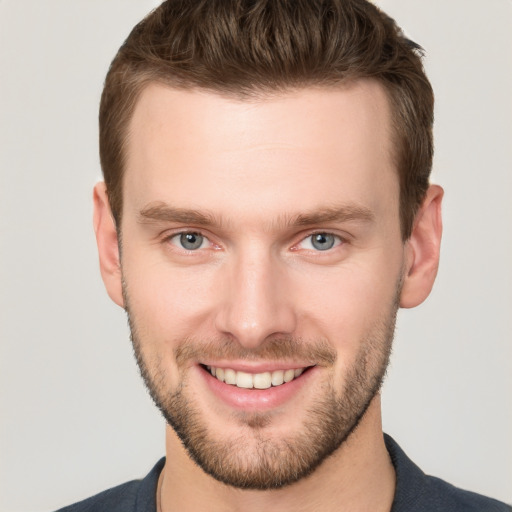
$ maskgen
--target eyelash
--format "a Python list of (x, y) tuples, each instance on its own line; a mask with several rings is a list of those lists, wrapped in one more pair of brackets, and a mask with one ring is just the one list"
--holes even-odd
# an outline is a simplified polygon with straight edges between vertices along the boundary
[[(337, 247), (346, 243), (346, 239), (345, 239), (339, 235), (326, 231), (317, 231), (312, 233), (311, 233), (304, 237), (292, 247), (292, 250), (298, 250), (299, 246), (305, 243), (309, 240), (312, 247), (306, 249), (317, 253), (328, 252)], [(192, 253), (197, 252), (201, 249), (204, 242), (214, 245), (208, 237), (199, 231), (189, 230), (178, 232), (166, 237), (164, 241), (169, 243), (188, 253)], [(198, 247), (188, 249), (183, 246), (180, 237), (190, 235), (202, 238), (201, 243)], [(334, 242), (331, 246), (324, 249), (314, 248), (314, 237), (317, 237), (322, 236), (323, 238), (332, 237)], [(177, 240), (174, 244), (173, 240)]]

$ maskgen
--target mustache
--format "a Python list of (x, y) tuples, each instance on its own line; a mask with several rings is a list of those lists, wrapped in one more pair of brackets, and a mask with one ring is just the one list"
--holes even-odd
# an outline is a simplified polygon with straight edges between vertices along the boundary
[(337, 353), (326, 340), (309, 340), (288, 336), (270, 337), (257, 347), (249, 349), (239, 344), (236, 340), (226, 337), (204, 341), (188, 338), (183, 341), (173, 350), (178, 367), (186, 367), (191, 361), (212, 360), (227, 360), (268, 361), (284, 360), (289, 361), (300, 361), (311, 365), (332, 366), (337, 358)]

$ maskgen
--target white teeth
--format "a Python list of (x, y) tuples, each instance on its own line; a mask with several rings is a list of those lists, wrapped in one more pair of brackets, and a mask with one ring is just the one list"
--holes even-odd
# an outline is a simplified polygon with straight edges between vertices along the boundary
[(253, 377), (253, 384), (254, 388), (259, 389), (267, 389), (271, 387), (272, 383), (271, 373), (269, 372), (264, 372), (266, 373), (255, 374)]
[(225, 376), (225, 374), (224, 369), (220, 368), (216, 368), (216, 372), (215, 374), (216, 378), (222, 382), (224, 382)]
[(246, 388), (248, 389), (253, 388), (253, 377), (251, 374), (240, 371), (238, 371), (236, 375), (236, 386), (240, 388)]
[(210, 373), (220, 381), (229, 384), (234, 385), (240, 388), (249, 389), (255, 388), (258, 389), (267, 389), (273, 386), (278, 386), (289, 382), (298, 377), (304, 372), (305, 368), (282, 370), (278, 370), (271, 372), (266, 372), (254, 374), (249, 373), (226, 368), (207, 367)]
[(225, 383), (227, 384), (236, 385), (236, 373), (234, 370), (230, 369), (225, 369), (224, 371), (224, 375)]
[(285, 383), (289, 382), (294, 379), (295, 375), (295, 371), (293, 369), (289, 369), (284, 372), (284, 381)]
[(284, 371), (282, 370), (279, 370), (272, 372), (272, 375), (271, 382), (273, 386), (277, 386), (283, 384), (284, 382)]

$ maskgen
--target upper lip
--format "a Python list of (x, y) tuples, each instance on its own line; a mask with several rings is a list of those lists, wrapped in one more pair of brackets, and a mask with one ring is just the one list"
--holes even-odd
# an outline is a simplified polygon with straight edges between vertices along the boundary
[(293, 361), (287, 362), (269, 362), (253, 363), (245, 361), (204, 361), (200, 363), (205, 366), (215, 367), (216, 368), (231, 369), (235, 371), (240, 371), (254, 374), (267, 372), (271, 372), (279, 370), (300, 369), (315, 365), (310, 363), (292, 362)]

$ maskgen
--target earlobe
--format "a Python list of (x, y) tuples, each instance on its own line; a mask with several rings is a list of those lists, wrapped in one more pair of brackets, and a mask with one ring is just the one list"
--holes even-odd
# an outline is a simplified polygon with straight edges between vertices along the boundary
[(420, 304), (427, 298), (430, 293), (437, 275), (442, 229), (441, 204), (444, 192), (439, 185), (431, 185), (428, 190), (424, 201), (417, 214), (411, 236), (406, 243), (406, 264), (404, 270), (403, 286), (400, 298), (400, 307), (411, 308)]
[(101, 275), (110, 298), (119, 306), (124, 307), (124, 303), (122, 289), (122, 279), (117, 231), (113, 217), (110, 208), (105, 183), (100, 181), (94, 188), (93, 197), (94, 206), (93, 221), (97, 244), (99, 257)]

